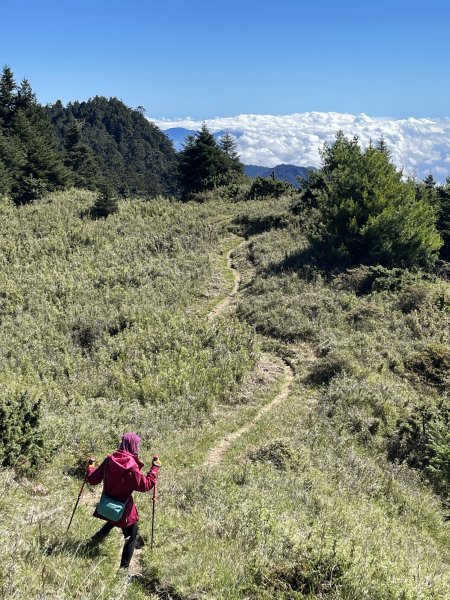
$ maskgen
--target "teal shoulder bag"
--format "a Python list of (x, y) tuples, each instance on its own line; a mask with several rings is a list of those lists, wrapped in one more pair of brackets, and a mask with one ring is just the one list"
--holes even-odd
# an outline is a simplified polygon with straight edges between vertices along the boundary
[(109, 497), (106, 494), (102, 493), (99, 503), (97, 504), (96, 511), (99, 515), (109, 520), (109, 521), (116, 522), (120, 520), (124, 512), (125, 507), (125, 503), (119, 501)]

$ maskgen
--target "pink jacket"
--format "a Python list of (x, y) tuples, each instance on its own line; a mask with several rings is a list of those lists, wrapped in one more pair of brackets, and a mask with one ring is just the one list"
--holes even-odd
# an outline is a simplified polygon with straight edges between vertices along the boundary
[[(153, 465), (146, 476), (140, 472), (144, 465), (134, 454), (125, 451), (119, 450), (107, 457), (98, 468), (90, 467), (87, 482), (92, 485), (99, 485), (103, 480), (103, 492), (110, 497), (126, 504), (122, 518), (117, 522), (110, 522), (117, 527), (126, 527), (138, 521), (139, 517), (138, 512), (133, 500), (132, 491), (146, 492), (152, 489), (156, 483), (159, 468)], [(95, 511), (94, 516), (101, 519), (106, 520)]]

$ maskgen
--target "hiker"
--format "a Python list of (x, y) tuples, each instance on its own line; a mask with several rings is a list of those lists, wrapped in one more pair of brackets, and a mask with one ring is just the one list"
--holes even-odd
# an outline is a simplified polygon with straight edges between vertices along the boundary
[[(139, 515), (132, 496), (132, 491), (147, 492), (155, 486), (161, 464), (157, 455), (153, 457), (152, 465), (146, 476), (140, 471), (144, 465), (138, 458), (138, 452), (141, 439), (136, 433), (130, 432), (123, 434), (120, 446), (116, 452), (107, 456), (99, 467), (90, 466), (88, 471), (87, 482), (92, 485), (99, 485), (103, 480), (103, 491), (102, 498), (95, 510), (94, 516), (107, 521), (103, 526), (91, 539), (91, 543), (96, 544), (100, 543), (114, 527), (121, 527), (125, 540), (121, 559), (120, 568), (128, 569), (136, 544), (138, 528)], [(97, 511), (104, 512), (102, 505), (106, 494), (107, 500), (118, 501), (114, 503), (120, 507), (118, 520), (112, 520), (102, 515)], [(95, 458), (88, 462), (94, 462)]]

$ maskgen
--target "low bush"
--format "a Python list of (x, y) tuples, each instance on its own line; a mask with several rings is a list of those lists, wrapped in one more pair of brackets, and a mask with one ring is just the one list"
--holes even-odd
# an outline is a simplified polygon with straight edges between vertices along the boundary
[(257, 177), (253, 182), (248, 193), (248, 199), (260, 199), (272, 197), (273, 198), (279, 198), (284, 194), (293, 190), (293, 186), (285, 182), (269, 178)]
[(437, 492), (446, 498), (450, 493), (450, 405), (444, 401), (442, 401), (435, 406), (430, 405), (422, 408), (416, 408), (405, 420), (397, 422), (397, 427), (389, 442), (388, 455), (390, 460), (407, 463), (411, 467), (417, 469), (425, 475), (432, 484)]
[(286, 470), (295, 458), (295, 452), (284, 440), (275, 440), (267, 445), (262, 446), (249, 453), (249, 457), (252, 461), (272, 464), (276, 468), (280, 470)]
[(392, 291), (400, 287), (404, 273), (403, 269), (387, 269), (386, 267), (361, 265), (361, 266), (346, 270), (333, 278), (333, 285), (342, 290), (353, 290), (358, 296), (370, 294), (375, 291)]
[(319, 359), (312, 367), (307, 379), (309, 383), (317, 385), (327, 385), (338, 375), (343, 373), (350, 374), (354, 372), (356, 367), (355, 361), (347, 354), (343, 354), (336, 351), (334, 351), (329, 354)]
[(15, 384), (3, 386), (0, 392), (0, 464), (5, 467), (13, 467), (19, 474), (34, 474), (42, 462), (48, 455), (48, 451), (41, 428), (41, 400), (31, 391)]
[(295, 598), (300, 597), (323, 598), (333, 593), (339, 585), (350, 564), (341, 562), (331, 548), (328, 554), (324, 552), (318, 553), (312, 546), (304, 549), (300, 556), (287, 562), (258, 571), (255, 576), (255, 583), (260, 592), (265, 589), (277, 598)]
[(442, 390), (446, 389), (450, 382), (450, 348), (448, 345), (435, 342), (431, 342), (426, 344), (419, 350), (411, 354), (406, 358), (405, 363), (406, 368), (419, 379), (422, 383), (434, 386)]

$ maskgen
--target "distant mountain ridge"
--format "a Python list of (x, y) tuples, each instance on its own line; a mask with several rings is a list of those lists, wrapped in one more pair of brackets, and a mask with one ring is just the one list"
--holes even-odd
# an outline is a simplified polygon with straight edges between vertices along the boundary
[(244, 165), (244, 171), (246, 175), (252, 178), (261, 177), (271, 177), (272, 173), (274, 173), (276, 179), (287, 182), (298, 188), (299, 184), (298, 178), (308, 178), (308, 171), (315, 168), (313, 167), (305, 167), (289, 164), (283, 164), (285, 163), (272, 167), (266, 167), (254, 165)]

